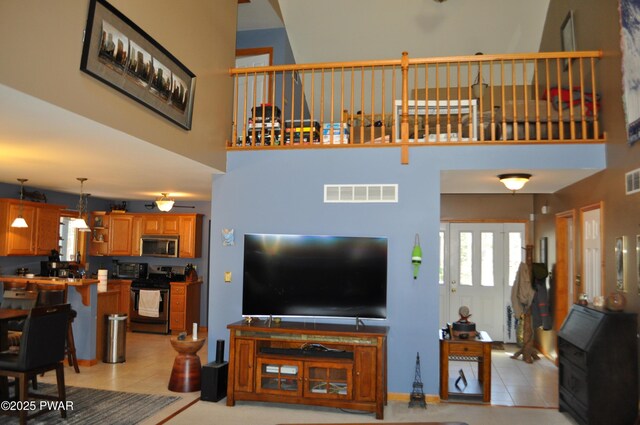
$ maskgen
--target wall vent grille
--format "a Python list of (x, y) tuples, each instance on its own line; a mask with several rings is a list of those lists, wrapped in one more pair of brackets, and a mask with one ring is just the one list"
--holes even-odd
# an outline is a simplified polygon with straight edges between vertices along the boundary
[(640, 169), (637, 169), (630, 172), (626, 173), (626, 194), (628, 195), (640, 192)]
[(324, 185), (324, 203), (398, 203), (398, 184), (356, 184), (346, 185)]

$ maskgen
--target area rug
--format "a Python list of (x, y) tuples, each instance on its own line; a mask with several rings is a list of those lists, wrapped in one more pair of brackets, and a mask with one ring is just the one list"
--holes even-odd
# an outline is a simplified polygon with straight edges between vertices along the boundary
[[(178, 396), (169, 396), (123, 392), (66, 386), (66, 400), (73, 403), (73, 410), (68, 410), (66, 419), (61, 418), (59, 411), (53, 411), (28, 421), (29, 425), (49, 425), (62, 424), (69, 425), (80, 424), (84, 425), (93, 424), (105, 424), (134, 425), (153, 415), (167, 406), (182, 398)], [(57, 393), (55, 384), (38, 383), (38, 390), (31, 392), (52, 395)], [(0, 424), (18, 424), (20, 420), (16, 417), (0, 416)]]

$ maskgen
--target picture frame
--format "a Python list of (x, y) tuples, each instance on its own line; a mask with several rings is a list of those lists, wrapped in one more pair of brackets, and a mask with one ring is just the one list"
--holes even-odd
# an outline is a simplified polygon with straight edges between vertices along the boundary
[(640, 35), (640, 29), (636, 23), (640, 17), (640, 11), (637, 6), (637, 0), (620, 0), (619, 4), (620, 22), (620, 39), (622, 55), (621, 65), (622, 71), (623, 103), (625, 114), (627, 141), (628, 145), (632, 146), (640, 140), (640, 84), (640, 70), (637, 65), (640, 54), (640, 49), (636, 41)]
[(619, 291), (626, 291), (626, 267), (627, 245), (626, 236), (615, 237), (615, 260), (616, 282), (616, 289)]
[[(576, 51), (577, 49), (575, 38), (574, 17), (573, 10), (570, 10), (567, 14), (562, 23), (560, 31), (561, 33), (561, 43), (562, 51), (569, 52)], [(564, 61), (563, 68), (564, 71), (568, 70), (569, 60), (565, 59)]]
[(162, 116), (186, 130), (191, 130), (193, 111), (196, 77), (190, 70), (148, 34), (105, 0), (90, 0), (88, 16), (85, 31), (80, 68), (83, 72), (104, 83)]

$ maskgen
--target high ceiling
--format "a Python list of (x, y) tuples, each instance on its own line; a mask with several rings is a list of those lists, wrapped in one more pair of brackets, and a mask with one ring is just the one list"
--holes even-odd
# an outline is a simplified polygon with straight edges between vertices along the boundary
[[(413, 57), (465, 55), (478, 51), (497, 53), (537, 51), (549, 0), (448, 0), (441, 3), (430, 0), (252, 0), (238, 5), (238, 29), (243, 30), (286, 27), (297, 63), (397, 58), (404, 49)], [(69, 193), (78, 193), (77, 177), (92, 176), (85, 184), (85, 191), (106, 199), (152, 200), (161, 192), (169, 192), (177, 199), (198, 201), (209, 200), (211, 196), (211, 179), (216, 170), (22, 93), (0, 84), (0, 183), (17, 183), (16, 178), (29, 178), (28, 186)], [(441, 190), (445, 193), (505, 193), (494, 177), (505, 169), (444, 173)], [(528, 172), (535, 175), (523, 193), (551, 193), (598, 170), (567, 170), (550, 173), (537, 170), (506, 170)]]

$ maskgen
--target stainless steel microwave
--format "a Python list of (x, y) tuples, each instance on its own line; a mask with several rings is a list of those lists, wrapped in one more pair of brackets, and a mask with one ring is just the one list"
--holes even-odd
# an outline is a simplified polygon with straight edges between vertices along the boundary
[(141, 256), (170, 257), (178, 257), (179, 236), (151, 235), (142, 235), (140, 242), (140, 246)]

